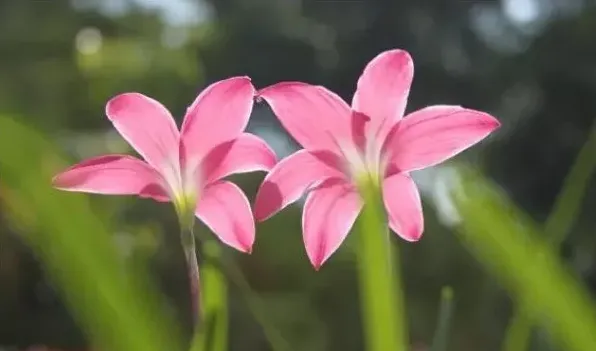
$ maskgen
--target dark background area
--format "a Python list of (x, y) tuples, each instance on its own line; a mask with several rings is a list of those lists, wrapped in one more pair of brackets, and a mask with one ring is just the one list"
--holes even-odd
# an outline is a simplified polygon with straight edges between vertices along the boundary
[[(500, 1), (444, 0), (178, 0), (174, 1), (78, 0), (0, 0), (0, 113), (18, 117), (46, 133), (75, 161), (107, 152), (131, 152), (103, 114), (105, 101), (123, 91), (138, 91), (158, 99), (172, 111), (179, 124), (187, 106), (206, 84), (234, 75), (249, 75), (257, 89), (279, 81), (297, 80), (324, 85), (350, 101), (363, 66), (379, 52), (397, 47), (409, 51), (415, 60), (415, 76), (407, 111), (434, 104), (456, 104), (487, 111), (502, 121), (502, 128), (480, 145), (460, 156), (500, 185), (515, 202), (539, 223), (545, 220), (575, 158), (589, 135), (596, 111), (596, 2), (584, 0), (504, 0)], [(263, 301), (264, 315), (296, 350), (362, 350), (362, 340), (353, 252), (358, 249), (351, 238), (318, 273), (310, 267), (301, 240), (299, 206), (293, 206), (257, 227), (257, 242), (250, 257), (226, 248), (225, 253), (237, 261), (251, 285)], [(422, 190), (426, 233), (418, 244), (401, 243), (411, 341), (425, 351), (434, 329), (441, 286), (452, 285), (456, 295), (456, 309), (451, 338), (451, 350), (498, 350), (511, 309), (510, 299), (458, 241), (452, 228), (453, 217), (442, 207), (436, 169), (414, 174)], [(37, 343), (63, 349), (84, 350), (87, 343), (34, 257), (0, 215), (0, 345), (24, 348)], [(171, 206), (134, 198), (92, 196), (94, 209), (113, 218), (114, 235), (127, 258), (147, 263), (177, 316), (189, 326), (185, 274), (174, 212)], [(560, 253), (577, 270), (592, 289), (596, 289), (596, 236), (595, 229), (596, 184), (592, 181), (586, 193), (582, 212)], [(269, 350), (268, 342), (239, 290), (231, 288), (231, 350)], [(249, 130), (266, 138), (282, 157), (296, 149), (265, 105), (255, 108)], [(263, 174), (237, 176), (237, 180), (252, 200)]]

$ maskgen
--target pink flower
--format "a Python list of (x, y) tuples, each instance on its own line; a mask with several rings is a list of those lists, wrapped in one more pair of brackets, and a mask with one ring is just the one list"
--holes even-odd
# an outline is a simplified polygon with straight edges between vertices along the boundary
[(241, 251), (250, 252), (254, 241), (255, 227), (250, 205), (245, 195), (235, 184), (221, 179), (231, 174), (261, 170), (270, 170), (277, 158), (264, 141), (254, 135), (243, 133), (252, 110), (255, 91), (248, 77), (235, 77), (211, 84), (200, 94), (188, 109), (180, 132), (168, 110), (157, 101), (138, 93), (124, 93), (113, 98), (107, 103), (106, 114), (117, 130), (146, 161), (127, 155), (107, 155), (89, 159), (65, 171), (54, 178), (54, 186), (62, 190), (115, 195), (136, 195), (162, 202), (173, 201), (182, 225), (192, 225), (194, 215), (204, 222), (223, 242)]
[(408, 172), (435, 165), (461, 152), (484, 138), (500, 125), (496, 119), (485, 113), (456, 106), (439, 105), (427, 107), (409, 114), (402, 119), (413, 77), (413, 61), (406, 51), (392, 50), (380, 54), (368, 64), (359, 80), (351, 108), (335, 94), (323, 87), (294, 82), (279, 83), (261, 90), (258, 95), (268, 103), (285, 128), (305, 148), (279, 162), (266, 177), (257, 194), (255, 216), (257, 220), (263, 221), (296, 200), (309, 189), (302, 217), (303, 238), (308, 256), (316, 270), (338, 249), (353, 225), (363, 205), (357, 186), (368, 179), (381, 188), (390, 228), (406, 241), (419, 241), (423, 231), (423, 219), (421, 203), (417, 188)]

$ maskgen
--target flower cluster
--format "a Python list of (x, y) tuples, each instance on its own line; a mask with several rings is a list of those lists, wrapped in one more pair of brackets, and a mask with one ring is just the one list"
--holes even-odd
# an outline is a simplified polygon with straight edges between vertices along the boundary
[[(136, 195), (162, 202), (171, 201), (177, 211), (181, 226), (193, 226), (195, 216), (209, 227), (225, 244), (244, 252), (250, 252), (255, 239), (255, 220), (264, 221), (308, 192), (302, 219), (304, 243), (311, 263), (317, 269), (336, 251), (352, 227), (363, 205), (360, 189), (363, 183), (375, 185), (381, 192), (390, 228), (402, 238), (409, 241), (419, 241), (423, 231), (422, 206), (417, 188), (409, 172), (435, 165), (450, 158), (482, 140), (499, 126), (499, 121), (486, 113), (457, 106), (441, 105), (430, 106), (404, 115), (414, 71), (412, 58), (405, 50), (390, 50), (380, 54), (367, 65), (358, 81), (351, 105), (324, 87), (297, 82), (282, 82), (257, 91), (248, 77), (235, 77), (214, 83), (205, 89), (188, 108), (180, 131), (168, 110), (157, 101), (138, 93), (127, 93), (116, 96), (107, 103), (106, 114), (114, 126), (143, 159), (125, 155), (106, 155), (86, 160), (55, 176), (54, 186), (62, 190), (115, 195)], [(258, 137), (244, 132), (256, 98), (265, 99), (288, 133), (304, 148), (278, 162), (270, 147)], [(268, 172), (258, 192), (253, 209), (241, 189), (225, 179), (229, 175), (254, 171)]]

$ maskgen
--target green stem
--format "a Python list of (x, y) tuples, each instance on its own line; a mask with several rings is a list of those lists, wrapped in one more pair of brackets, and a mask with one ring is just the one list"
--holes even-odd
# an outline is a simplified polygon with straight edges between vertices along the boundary
[(378, 187), (368, 183), (361, 188), (361, 194), (365, 203), (359, 222), (360, 226), (358, 254), (358, 262), (362, 309), (365, 334), (365, 343), (367, 351), (403, 351), (407, 350), (406, 326), (404, 315), (403, 293), (399, 284), (399, 260), (393, 256), (394, 252), (390, 244), (388, 230)]
[(189, 281), (190, 289), (191, 306), (192, 306), (193, 325), (197, 328), (202, 319), (201, 306), (200, 302), (201, 296), (200, 291), (199, 270), (196, 252), (194, 233), (192, 225), (186, 229), (182, 229), (181, 234), (181, 240), (186, 262), (187, 272)]
[(260, 300), (255, 295), (238, 266), (231, 260), (226, 260), (222, 254), (219, 245), (212, 239), (202, 240), (203, 256), (201, 269), (202, 289), (202, 308), (204, 319), (202, 328), (198, 330), (194, 337), (191, 348), (192, 351), (227, 350), (228, 330), (228, 312), (226, 303), (228, 292), (227, 280), (233, 282), (240, 290), (249, 308), (261, 326), (272, 349), (276, 351), (291, 350), (290, 346), (276, 327), (267, 318)]
[(203, 284), (202, 305), (202, 310), (204, 318), (204, 324), (200, 331), (191, 350), (195, 350), (195, 347), (200, 347), (199, 350), (208, 351), (224, 351), (228, 349), (228, 316), (227, 301), (228, 289), (226, 279), (217, 263), (221, 258), (222, 254), (220, 246), (213, 239), (209, 239), (202, 242), (203, 254), (205, 258), (202, 267), (202, 280)]
[[(291, 350), (291, 346), (273, 322), (268, 319), (264, 310), (263, 301), (256, 296), (238, 265), (231, 259), (227, 259), (217, 251), (220, 249), (216, 246), (214, 251), (214, 242), (206, 245), (205, 250), (204, 260), (202, 264), (202, 278), (204, 285), (218, 286), (219, 294), (210, 289), (207, 296), (226, 296), (227, 287), (218, 282), (223, 282), (228, 281), (234, 284), (242, 294), (249, 309), (262, 328), (266, 338), (269, 343), (272, 350), (277, 351), (286, 351)], [(222, 344), (225, 340), (227, 324), (224, 318), (219, 318), (219, 332), (215, 332), (216, 335), (214, 339), (222, 339), (222, 341), (215, 341), (214, 344)], [(215, 303), (203, 301), (206, 310), (210, 306), (217, 307), (217, 300)], [(220, 348), (212, 348), (216, 350), (225, 349), (225, 345)], [(213, 276), (208, 272), (213, 271)], [(220, 311), (225, 311), (225, 309), (220, 309)]]
[[(563, 187), (544, 226), (544, 233), (555, 249), (561, 244), (569, 232), (580, 210), (585, 191), (596, 168), (596, 158), (594, 154), (596, 150), (596, 123), (592, 128), (588, 139), (580, 151), (569, 173), (565, 179)], [(524, 351), (528, 348), (533, 322), (531, 317), (524, 307), (523, 301), (518, 301), (514, 314), (507, 328), (503, 347), (503, 351)]]
[(432, 344), (431, 351), (446, 351), (448, 346), (449, 329), (453, 313), (453, 290), (449, 287), (444, 287), (441, 292), (441, 297), (437, 324)]

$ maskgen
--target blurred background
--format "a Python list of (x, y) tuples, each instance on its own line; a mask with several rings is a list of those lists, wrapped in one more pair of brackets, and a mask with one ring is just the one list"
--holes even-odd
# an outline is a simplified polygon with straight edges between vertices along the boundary
[[(540, 225), (547, 218), (579, 151), (588, 140), (596, 109), (596, 2), (585, 0), (394, 0), (0, 0), (0, 114), (9, 115), (40, 130), (73, 163), (96, 154), (133, 152), (103, 115), (107, 99), (124, 91), (137, 91), (158, 99), (172, 111), (180, 125), (186, 107), (206, 85), (229, 76), (249, 74), (257, 88), (285, 80), (298, 80), (327, 86), (350, 102), (358, 77), (366, 63), (383, 50), (398, 48), (409, 50), (415, 61), (415, 76), (407, 111), (434, 104), (456, 104), (489, 112), (502, 121), (502, 129), (458, 158), (508, 195), (513, 206)], [(296, 350), (363, 350), (354, 253), (358, 248), (352, 236), (318, 273), (310, 267), (303, 247), (300, 228), (301, 204), (289, 208), (257, 227), (257, 243), (250, 257), (224, 247), (224, 254), (237, 263), (260, 300), (261, 317)], [(449, 164), (413, 174), (422, 191), (426, 226), (424, 238), (417, 244), (394, 241), (400, 248), (412, 350), (426, 350), (435, 328), (441, 287), (449, 284), (455, 291), (455, 312), (451, 327), (450, 350), (499, 350), (511, 311), (511, 298), (458, 239), (457, 228), (464, 220), (446, 195), (458, 172)], [(88, 350), (88, 343), (51, 280), (14, 227), (0, 214), (0, 350), (24, 349), (38, 344), (61, 350)], [(167, 297), (168, 307), (184, 326), (190, 338), (190, 318), (186, 277), (175, 215), (172, 206), (131, 197), (90, 196), (93, 210), (105, 217), (124, 258), (142, 263)], [(581, 207), (558, 253), (595, 293), (596, 289), (595, 181), (580, 189)], [(230, 350), (271, 350), (261, 324), (237, 285), (230, 284)], [(283, 131), (266, 105), (256, 106), (249, 130), (264, 137), (282, 158), (298, 147)], [(264, 174), (255, 173), (234, 178), (252, 200)], [(595, 147), (587, 152), (586, 163), (595, 161)]]

